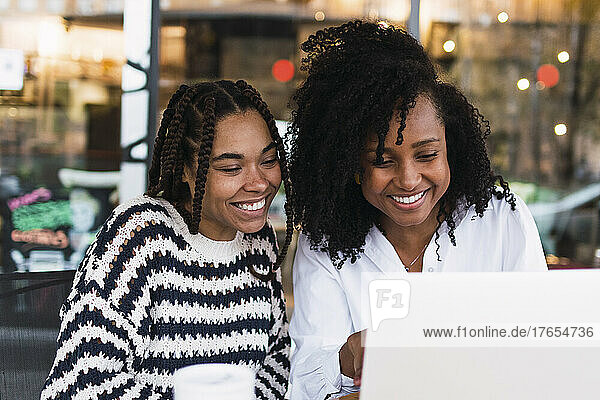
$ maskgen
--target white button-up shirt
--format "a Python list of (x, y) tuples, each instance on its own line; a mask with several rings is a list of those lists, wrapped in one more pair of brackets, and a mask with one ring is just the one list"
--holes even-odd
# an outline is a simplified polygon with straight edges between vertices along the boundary
[[(380, 274), (391, 273), (407, 273), (393, 246), (377, 228), (373, 227), (367, 235), (363, 253), (355, 263), (345, 262), (341, 269), (334, 267), (326, 252), (311, 250), (308, 238), (304, 234), (300, 235), (294, 263), (294, 310), (290, 330), (296, 349), (292, 357), (291, 382), (291, 400), (321, 400), (331, 394), (335, 397), (357, 391), (351, 379), (340, 373), (338, 352), (350, 334), (367, 328), (369, 322), (361, 311), (361, 274), (366, 273)], [(425, 251), (423, 261), (423, 273), (469, 271), (523, 271), (546, 270), (547, 266), (535, 222), (523, 201), (515, 195), (517, 202), (516, 210), (511, 210), (510, 204), (503, 199), (492, 198), (482, 217), (478, 217), (473, 207), (458, 213), (455, 235), (457, 245), (453, 246), (450, 241), (447, 225), (443, 223), (439, 229), (439, 261), (436, 252), (435, 234)]]

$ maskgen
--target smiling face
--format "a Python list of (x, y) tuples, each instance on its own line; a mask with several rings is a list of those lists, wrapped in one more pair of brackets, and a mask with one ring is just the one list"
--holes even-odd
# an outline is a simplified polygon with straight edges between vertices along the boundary
[[(199, 230), (204, 235), (215, 240), (232, 240), (237, 232), (251, 233), (259, 231), (266, 223), (268, 209), (281, 183), (281, 174), (276, 149), (265, 121), (258, 112), (253, 110), (238, 114), (230, 115), (216, 123), (215, 132), (204, 195)], [(194, 194), (196, 164), (191, 172), (185, 165), (183, 181), (188, 183), (191, 193)]]
[(386, 232), (399, 228), (403, 228), (432, 225), (434, 231), (437, 224), (436, 218), (438, 203), (450, 185), (450, 170), (448, 165), (444, 126), (436, 114), (436, 110), (427, 96), (421, 95), (417, 97), (415, 107), (409, 111), (406, 121), (406, 126), (402, 133), (405, 141), (400, 145), (396, 145), (397, 133), (400, 122), (397, 113), (391, 120), (385, 142), (385, 150), (383, 154), (383, 164), (375, 166), (377, 138), (374, 134), (368, 137), (361, 159), (361, 166), (364, 172), (361, 184), (362, 193), (367, 201), (382, 212), (380, 220)]

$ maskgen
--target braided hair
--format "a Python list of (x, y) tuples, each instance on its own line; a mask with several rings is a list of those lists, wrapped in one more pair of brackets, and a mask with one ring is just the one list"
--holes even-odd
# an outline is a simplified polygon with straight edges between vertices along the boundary
[[(240, 114), (250, 110), (256, 110), (265, 121), (276, 148), (286, 196), (285, 210), (287, 215), (285, 240), (282, 248), (279, 252), (274, 267), (266, 274), (261, 274), (251, 267), (250, 272), (256, 277), (264, 281), (271, 281), (275, 276), (275, 272), (283, 263), (292, 238), (293, 230), (293, 222), (291, 200), (291, 186), (284, 147), (273, 117), (267, 106), (256, 89), (242, 80), (235, 82), (223, 80), (215, 82), (205, 82), (193, 85), (181, 85), (171, 98), (164, 112), (155, 141), (146, 194), (153, 197), (161, 197), (169, 201), (182, 216), (191, 234), (197, 234), (201, 217), (202, 207), (216, 124), (225, 117), (235, 114)], [(193, 198), (188, 184), (182, 180), (184, 165), (191, 169), (198, 160)], [(184, 206), (192, 201), (191, 214)]]
[[(301, 68), (307, 72), (307, 77), (293, 97), (292, 123), (289, 129), (291, 148), (289, 171), (294, 189), (292, 203), (295, 221), (308, 236), (312, 248), (326, 251), (334, 264), (339, 267), (347, 260), (354, 262), (363, 249), (368, 232), (378, 219), (381, 212), (365, 199), (353, 176), (361, 174), (360, 157), (368, 132), (374, 132), (378, 139), (375, 163), (383, 163), (384, 144), (392, 116), (396, 113), (401, 118), (395, 144), (401, 145), (408, 112), (415, 106), (417, 97), (422, 94), (430, 99), (445, 130), (451, 180), (449, 187), (440, 200), (435, 237), (439, 259), (439, 228), (442, 222), (448, 223), (450, 241), (456, 246), (454, 213), (460, 202), (473, 207), (480, 217), (493, 195), (507, 200), (514, 211), (517, 202), (502, 177), (492, 172), (484, 141), (490, 132), (489, 124), (456, 88), (439, 80), (433, 64), (420, 44), (403, 30), (395, 27), (357, 20), (318, 31), (301, 45), (306, 54)], [(321, 168), (305, 168), (316, 164)], [(499, 180), (500, 190), (494, 185)]]

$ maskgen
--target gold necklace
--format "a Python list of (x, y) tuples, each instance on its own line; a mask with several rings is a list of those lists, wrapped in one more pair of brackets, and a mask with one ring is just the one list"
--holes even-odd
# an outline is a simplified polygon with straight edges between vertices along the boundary
[[(404, 266), (406, 272), (410, 272), (410, 269), (415, 263), (423, 254), (427, 247), (429, 243), (426, 243), (422, 250), (421, 250), (417, 256), (408, 266)], [(387, 237), (385, 232), (382, 226), (379, 222), (375, 222), (375, 225), (380, 232), (381, 232), (384, 237)]]
[(408, 273), (410, 269), (415, 263), (424, 253), (425, 249), (426, 250), (428, 243), (427, 243), (420, 252), (417, 256), (408, 266), (407, 268), (405, 265), (405, 269)]

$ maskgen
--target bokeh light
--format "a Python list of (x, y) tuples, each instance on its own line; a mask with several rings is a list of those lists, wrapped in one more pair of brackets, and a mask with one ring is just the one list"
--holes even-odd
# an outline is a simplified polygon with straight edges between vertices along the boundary
[(509, 16), (507, 12), (503, 11), (497, 15), (497, 18), (500, 23), (504, 23), (508, 21), (509, 20)]
[(325, 13), (324, 12), (319, 10), (320, 11), (315, 12), (314, 17), (316, 21), (320, 21), (318, 22), (324, 21), (325, 17)]
[(545, 87), (550, 88), (556, 85), (559, 81), (560, 75), (558, 69), (554, 65), (548, 64), (543, 64), (538, 68), (537, 73), (537, 80), (543, 83)]
[(522, 78), (517, 82), (517, 86), (519, 90), (526, 90), (530, 87), (530, 83), (528, 79), (524, 78)]
[(562, 51), (558, 53), (557, 58), (560, 63), (566, 63), (568, 60), (569, 62), (570, 57), (569, 53), (566, 51)]
[(273, 64), (272, 69), (272, 74), (275, 79), (280, 82), (288, 82), (293, 78), (294, 74), (294, 65), (288, 60), (284, 59), (280, 59)]
[(443, 47), (444, 51), (448, 53), (453, 52), (456, 46), (455, 42), (452, 40), (448, 40), (444, 42)]
[(559, 124), (557, 124), (554, 128), (555, 134), (558, 136), (562, 136), (566, 134), (567, 132), (567, 127), (565, 124), (561, 123)]

